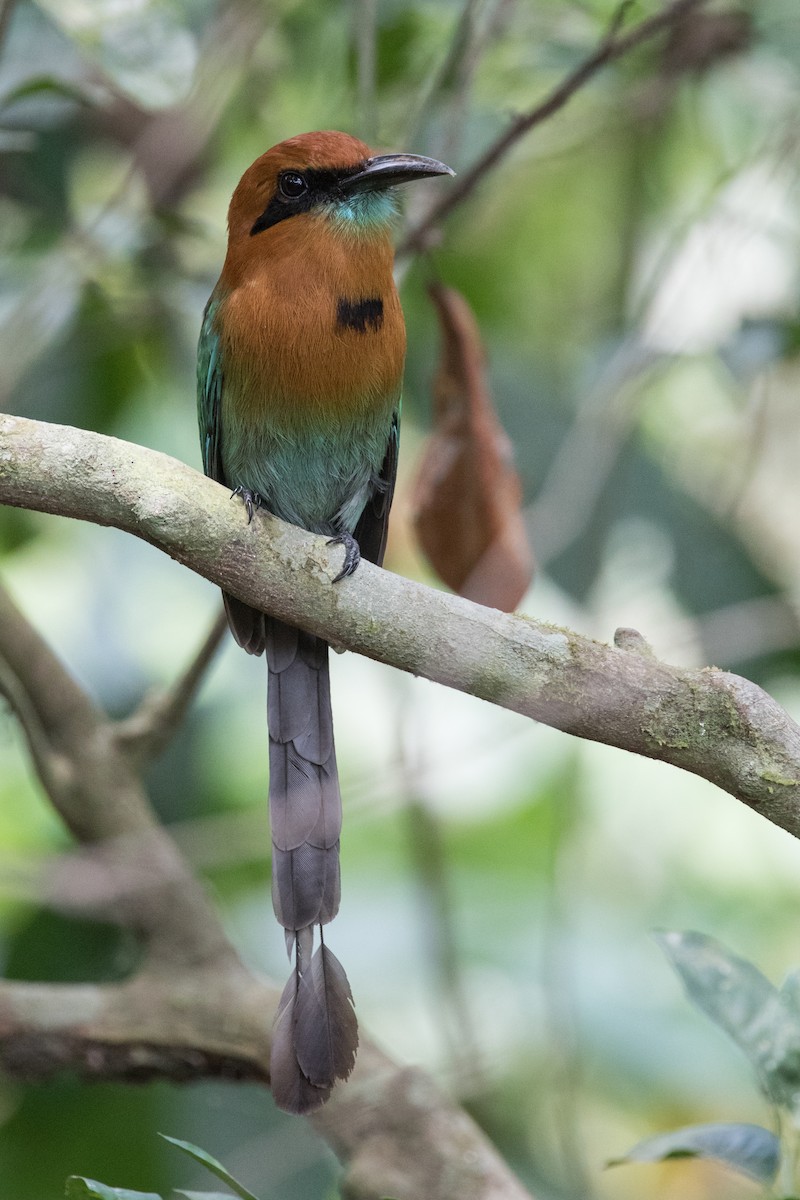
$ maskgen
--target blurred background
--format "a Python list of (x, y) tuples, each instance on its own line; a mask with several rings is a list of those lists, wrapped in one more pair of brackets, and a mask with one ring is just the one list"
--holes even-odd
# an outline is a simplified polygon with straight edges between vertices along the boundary
[[(638, 628), (667, 662), (725, 667), (758, 681), (800, 717), (800, 16), (796, 0), (717, 1), (673, 33), (614, 64), (529, 137), (444, 224), (437, 247), (401, 264), (409, 337), (400, 478), (387, 566), (435, 584), (409, 523), (412, 483), (429, 425), (439, 334), (425, 285), (435, 277), (462, 290), (481, 324), (496, 407), (515, 447), (529, 533), (541, 569), (521, 610), (607, 641), (621, 624)], [(698, 928), (756, 962), (775, 982), (800, 961), (800, 845), (701, 779), (603, 747), (584, 744), (485, 704), (347, 654), (334, 660), (334, 710), (345, 807), (342, 908), (331, 939), (352, 981), (361, 1023), (397, 1058), (427, 1066), (475, 1115), (524, 1180), (552, 1199), (751, 1197), (756, 1189), (709, 1164), (603, 1167), (649, 1133), (696, 1120), (770, 1121), (743, 1059), (687, 1002), (650, 934), (654, 928)], [(381, 147), (433, 154), (460, 170), (598, 44), (617, 8), (610, 0), (5, 0), (0, 15), (0, 406), (14, 413), (130, 438), (199, 466), (193, 359), (202, 309), (223, 261), (228, 197), (245, 167), (269, 145), (305, 129), (344, 128)], [(57, 1200), (69, 1172), (144, 1191), (209, 1185), (154, 1132), (199, 1142), (265, 1199), (313, 1200), (334, 1195), (336, 1161), (303, 1123), (276, 1112), (265, 1089), (228, 1085), (83, 1086), (64, 1078), (30, 1087), (0, 1082), (0, 1182), (8, 1200)], [(124, 715), (150, 686), (171, 681), (200, 644), (220, 605), (215, 588), (120, 532), (17, 511), (0, 510), (0, 571), (12, 594), (99, 703)], [(283, 980), (287, 960), (269, 897), (263, 666), (226, 641), (185, 728), (148, 779), (155, 806), (216, 897), (232, 937), (249, 962)], [(36, 893), (41, 863), (70, 846), (33, 777), (12, 717), (0, 715), (0, 968), (11, 979), (107, 980), (125, 976), (136, 954), (126, 935), (46, 909)], [(436, 199), (436, 182), (409, 195), (412, 222)], [(634, 0), (626, 24), (659, 11), (657, 0)]]

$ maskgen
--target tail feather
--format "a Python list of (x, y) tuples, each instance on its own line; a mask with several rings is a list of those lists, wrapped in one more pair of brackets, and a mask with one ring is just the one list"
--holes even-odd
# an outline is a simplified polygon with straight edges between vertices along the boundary
[(309, 769), (309, 764), (300, 759), (291, 744), (274, 743), (270, 748), (270, 817), (272, 841), (277, 848), (283, 851), (291, 851), (307, 842), (317, 830), (321, 820), (327, 825), (336, 824), (337, 795), (323, 793), (332, 791), (318, 769)]
[(268, 667), (268, 718), (270, 749), (270, 813), (273, 847), (273, 904), (278, 921), (285, 927), (289, 954), (294, 941), (296, 958), (293, 973), (284, 990), (274, 1028), (271, 1067), (273, 1093), (279, 1106), (293, 1112), (310, 1111), (326, 1100), (336, 1079), (345, 1078), (352, 1069), (359, 1037), (349, 984), (337, 958), (323, 945), (313, 954), (313, 927), (331, 921), (338, 911), (340, 894), (339, 848), (342, 814), (334, 745), (326, 642), (267, 617), (264, 637)]
[(343, 968), (331, 951), (323, 943), (313, 956), (310, 966), (301, 977), (296, 995), (295, 1016), (297, 1059), (302, 1073), (315, 1086), (328, 1086), (330, 1080), (347, 1077), (353, 1069), (358, 1041), (357, 1026), (350, 986)]
[(264, 652), (265, 644), (265, 619), (264, 614), (227, 593), (223, 592), (223, 601), (230, 628), (237, 643), (249, 653), (258, 656)]
[(295, 1046), (298, 1002), (303, 976), (309, 973), (312, 959), (313, 933), (310, 929), (293, 936), (296, 952), (295, 967), (283, 991), (273, 1027), (270, 1072), (271, 1087), (275, 1101), (285, 1111), (300, 1114), (312, 1111), (322, 1105), (330, 1096), (331, 1084), (317, 1086), (301, 1071)]
[[(270, 665), (272, 685), (268, 699), (268, 719), (270, 735), (278, 743), (290, 743), (304, 735), (318, 723), (313, 719), (320, 710), (319, 685), (320, 668), (308, 663), (301, 655), (301, 648), (298, 644), (296, 657), (282, 670), (276, 672)], [(310, 759), (315, 762), (325, 761), (327, 754), (322, 758)], [(326, 750), (330, 754), (330, 743)]]
[[(272, 860), (272, 896), (275, 915), (284, 928), (293, 931), (330, 921), (338, 909), (338, 846), (325, 851), (305, 843), (296, 849), (282, 852), (273, 845)], [(337, 907), (330, 910), (335, 898)]]
[[(309, 722), (304, 731), (295, 735), (293, 741), (298, 751), (305, 759), (319, 765), (324, 769), (325, 765), (333, 762), (333, 779), (338, 791), (338, 782), (336, 776), (332, 720), (329, 721)], [(330, 711), (330, 699), (327, 657), (325, 663), (315, 670), (317, 695), (311, 699), (311, 711), (323, 712), (326, 706)]]

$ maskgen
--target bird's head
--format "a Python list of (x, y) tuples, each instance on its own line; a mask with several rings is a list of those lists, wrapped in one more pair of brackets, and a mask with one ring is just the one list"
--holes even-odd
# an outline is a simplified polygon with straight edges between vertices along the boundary
[(332, 131), (322, 131), (295, 136), (273, 147), (255, 161), (243, 175), (232, 197), (229, 213), (229, 231), (232, 239), (265, 237), (277, 225), (305, 215), (320, 217), (333, 223), (340, 231), (354, 235), (387, 232), (396, 211), (392, 190), (396, 185), (436, 175), (454, 175), (453, 171), (438, 160), (411, 154), (374, 155), (367, 145), (348, 134)]

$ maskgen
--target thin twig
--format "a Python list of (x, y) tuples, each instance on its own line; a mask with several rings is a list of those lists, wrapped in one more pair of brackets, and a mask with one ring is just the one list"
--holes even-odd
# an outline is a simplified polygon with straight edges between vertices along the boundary
[(439, 1022), (447, 1042), (453, 1076), (459, 1080), (459, 1085), (474, 1090), (479, 1081), (482, 1065), (465, 992), (459, 961), (451, 884), (448, 874), (448, 864), (441, 823), (431, 808), (420, 795), (409, 793), (406, 797), (405, 813), (412, 868), (418, 879), (423, 917), (422, 926), (438, 992)]
[(424, 90), (408, 129), (408, 145), (413, 146), (422, 139), (423, 131), (431, 110), (441, 92), (453, 78), (457, 78), (462, 74), (464, 61), (472, 45), (476, 11), (482, 0), (465, 0), (455, 25), (447, 51), (437, 67)]
[(225, 612), (220, 610), (202, 644), (185, 671), (169, 689), (153, 691), (145, 697), (134, 713), (115, 724), (114, 734), (119, 746), (135, 761), (142, 762), (154, 759), (162, 753), (182, 723), (228, 628)]
[(438, 997), (437, 1013), (449, 1051), (453, 1074), (462, 1086), (475, 1087), (481, 1072), (481, 1063), (460, 969), (452, 891), (441, 825), (425, 795), (426, 762), (429, 739), (420, 727), (413, 730), (408, 727), (413, 715), (409, 704), (410, 693), (405, 689), (399, 710), (397, 724), (398, 733), (395, 776), (402, 781), (402, 795), (412, 866), (417, 876), (422, 905), (422, 934), (428, 946)]
[(377, 0), (354, 0), (353, 15), (357, 63), (357, 98), (359, 129), (363, 138), (371, 143), (377, 135), (376, 82)]
[(420, 222), (409, 230), (398, 248), (398, 255), (405, 255), (426, 249), (432, 230), (471, 195), (488, 173), (494, 169), (520, 139), (559, 110), (591, 79), (604, 67), (661, 33), (709, 0), (675, 0), (662, 11), (642, 22), (627, 34), (618, 36), (615, 31), (616, 17), (609, 33), (605, 35), (593, 52), (572, 71), (534, 108), (516, 118), (504, 133), (494, 141), (474, 164), (460, 176)]
[(74, 806), (71, 785), (70, 758), (77, 747), (88, 743), (102, 721), (101, 715), (58, 658), (25, 619), (4, 587), (0, 583), (0, 689), (16, 716), (27, 743), (31, 759), (43, 785), (64, 822), (80, 838), (85, 814)]
[(456, 65), (453, 94), (446, 123), (444, 150), (444, 160), (448, 162), (455, 160), (460, 153), (463, 131), (469, 106), (473, 84), (482, 57), (490, 41), (490, 33), (486, 24), (482, 30), (479, 23), (480, 5), (476, 3), (474, 10), (470, 12), (465, 32), (465, 41), (463, 51)]
[(592, 388), (583, 399), (567, 432), (550, 462), (536, 498), (525, 510), (525, 518), (536, 553), (537, 564), (541, 569), (566, 550), (584, 531), (590, 518), (596, 514), (598, 499), (606, 486), (631, 430), (635, 412), (636, 385), (650, 372), (657, 370), (665, 357), (650, 349), (638, 337), (632, 336), (622, 342), (599, 374)]
[(0, 54), (3, 51), (10, 27), (12, 17), (17, 6), (18, 0), (3, 0), (0, 10)]
[(606, 41), (613, 40), (620, 31), (624, 23), (625, 19), (633, 4), (633, 0), (621, 0), (613, 14), (605, 35)]
[(4, 697), (25, 738), (31, 761), (48, 795), (59, 793), (66, 782), (66, 772), (64, 760), (55, 753), (43, 725), (36, 707), (20, 679), (0, 653), (0, 695)]
[(579, 1023), (576, 1008), (576, 987), (572, 976), (571, 939), (564, 933), (569, 927), (570, 914), (569, 906), (573, 890), (565, 876), (565, 847), (568, 843), (574, 851), (574, 841), (569, 835), (578, 817), (576, 810), (576, 780), (570, 779), (544, 801), (547, 813), (545, 886), (540, 974), (543, 982), (545, 1007), (545, 1035), (548, 1048), (548, 1091), (553, 1112), (555, 1137), (561, 1158), (559, 1175), (573, 1195), (585, 1200), (594, 1200), (596, 1195), (588, 1165), (585, 1144), (581, 1129), (579, 1100), (582, 1064), (579, 1052)]

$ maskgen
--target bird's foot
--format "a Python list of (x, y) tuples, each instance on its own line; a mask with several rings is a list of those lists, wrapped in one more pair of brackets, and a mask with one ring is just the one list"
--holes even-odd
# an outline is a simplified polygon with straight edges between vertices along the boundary
[(343, 567), (335, 577), (333, 581), (335, 583), (352, 574), (358, 566), (361, 558), (359, 545), (354, 536), (348, 532), (343, 532), (328, 540), (327, 545), (343, 545), (345, 549), (345, 555)]
[(239, 484), (231, 493), (231, 497), (241, 496), (248, 516), (248, 524), (252, 521), (254, 510), (263, 506), (263, 499), (258, 493)]

